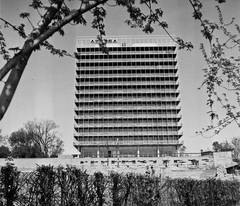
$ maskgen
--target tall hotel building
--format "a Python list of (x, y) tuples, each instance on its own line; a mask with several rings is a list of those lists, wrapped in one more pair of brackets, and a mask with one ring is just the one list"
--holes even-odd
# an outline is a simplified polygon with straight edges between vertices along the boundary
[(170, 37), (166, 36), (111, 36), (105, 37), (108, 41), (107, 46), (109, 50), (109, 54), (104, 54), (99, 47), (96, 37), (77, 37), (77, 50), (79, 57), (76, 63), (77, 65), (75, 83), (75, 108), (74, 145), (79, 151), (82, 157), (100, 157), (133, 156), (137, 157), (148, 156), (152, 156), (156, 157), (171, 153), (176, 153), (178, 149), (182, 144), (178, 139), (183, 135), (180, 133), (181, 125), (180, 105), (177, 54), (177, 47)]

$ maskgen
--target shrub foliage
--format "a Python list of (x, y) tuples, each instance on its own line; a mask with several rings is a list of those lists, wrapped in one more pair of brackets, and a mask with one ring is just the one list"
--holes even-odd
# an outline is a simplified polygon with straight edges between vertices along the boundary
[(0, 206), (18, 206), (22, 205), (31, 206), (106, 206), (174, 206), (231, 206), (238, 205), (240, 200), (240, 182), (233, 180), (227, 180), (223, 181), (218, 179), (213, 179), (198, 180), (189, 178), (177, 179), (163, 178), (156, 176), (147, 176), (133, 173), (123, 174), (112, 172), (107, 175), (100, 172), (90, 175), (78, 168), (71, 166), (65, 168), (61, 167), (54, 168), (53, 166), (40, 166), (34, 171), (26, 173), (19, 172), (13, 164), (7, 163), (6, 166), (1, 167), (0, 174)]

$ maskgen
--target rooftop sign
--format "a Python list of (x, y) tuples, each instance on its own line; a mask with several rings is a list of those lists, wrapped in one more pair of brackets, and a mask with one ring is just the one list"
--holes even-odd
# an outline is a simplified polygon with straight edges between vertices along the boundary
[[(115, 39), (105, 39), (103, 40), (107, 42), (105, 43), (117, 43), (117, 40)], [(91, 39), (90, 42), (92, 44), (98, 44), (99, 42), (99, 40), (95, 39)]]

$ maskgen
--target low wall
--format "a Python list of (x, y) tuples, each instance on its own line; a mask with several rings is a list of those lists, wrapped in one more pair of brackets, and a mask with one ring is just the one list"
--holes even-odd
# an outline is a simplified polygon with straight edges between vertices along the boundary
[[(142, 157), (136, 158), (138, 157), (128, 158), (18, 158), (14, 159), (14, 163), (21, 171), (28, 170), (32, 170), (36, 169), (37, 165), (52, 165), (56, 167), (60, 165), (64, 166), (71, 165), (84, 168), (92, 168), (94, 171), (94, 168), (109, 167), (109, 168), (120, 167), (130, 167), (134, 169), (140, 168), (144, 168), (148, 165), (151, 165), (155, 167), (161, 167), (168, 168), (166, 167), (183, 168), (208, 168), (213, 166), (213, 156), (196, 156), (194, 157)], [(0, 166), (5, 165), (6, 161), (0, 158)]]

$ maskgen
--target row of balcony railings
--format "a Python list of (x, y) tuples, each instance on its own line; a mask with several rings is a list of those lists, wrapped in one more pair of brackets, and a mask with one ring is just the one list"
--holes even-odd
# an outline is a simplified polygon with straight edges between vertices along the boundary
[[(201, 154), (199, 153), (186, 153), (182, 154), (170, 152), (161, 152), (158, 154), (155, 152), (148, 153), (146, 152), (137, 154), (137, 152), (135, 151), (133, 152), (126, 152), (122, 154), (120, 152), (119, 156), (118, 154), (109, 154), (106, 152), (101, 152), (98, 156), (97, 152), (84, 152), (78, 156), (81, 158), (85, 158), (89, 157), (94, 158), (126, 158), (149, 157), (155, 158), (153, 157), (194, 157), (201, 156)], [(111, 164), (114, 164), (118, 162), (118, 160), (107, 160), (103, 161), (102, 159), (101, 164), (106, 164), (111, 161)], [(137, 160), (120, 160), (122, 165), (123, 164), (127, 162), (131, 162), (135, 165)], [(144, 160), (138, 160), (138, 162), (143, 163)], [(91, 165), (92, 164), (96, 163), (96, 161), (91, 161)], [(155, 161), (154, 159), (153, 162)]]
[[(166, 117), (160, 118), (162, 117), (155, 116), (155, 118), (149, 119), (151, 118), (144, 119), (146, 118), (140, 119), (138, 117), (129, 119), (119, 118), (111, 118), (111, 116), (108, 117), (110, 118), (104, 119), (100, 119), (98, 118), (94, 119), (94, 117), (90, 118), (75, 118), (75, 121), (76, 125), (79, 124), (91, 124), (89, 125), (98, 124), (113, 124), (117, 123), (122, 124), (127, 124), (131, 125), (136, 124), (134, 125), (143, 124), (149, 124), (147, 123), (156, 124), (167, 124), (165, 125), (174, 124), (179, 124), (179, 119), (181, 119), (181, 114), (178, 114), (176, 119), (176, 116), (172, 117)], [(122, 117), (124, 117), (123, 115)]]
[(74, 110), (77, 111), (112, 111), (112, 110), (116, 111), (121, 110), (119, 111), (125, 110), (129, 111), (134, 110), (181, 110), (181, 106), (174, 105), (170, 106), (166, 106), (152, 105), (139, 105), (141, 106), (135, 105), (131, 105), (133, 106), (127, 105), (120, 105), (112, 106), (108, 105), (104, 106), (97, 106), (97, 105), (93, 107), (86, 105), (87, 106), (82, 106), (74, 107)]
[[(94, 94), (92, 95), (99, 94), (152, 94), (150, 93), (154, 94), (159, 93), (157, 94), (167, 94), (170, 96), (172, 96), (172, 94), (179, 94), (180, 92), (180, 90), (178, 89), (154, 89), (156, 88), (151, 89), (147, 88), (148, 89), (143, 88), (143, 89), (136, 88), (132, 87), (134, 88), (124, 89), (121, 88), (117, 89), (97, 89), (83, 89), (75, 91), (75, 94)], [(164, 95), (166, 96), (168, 95)]]
[[(157, 128), (154, 130), (147, 130), (147, 128), (139, 128), (137, 131), (137, 127), (136, 129), (127, 131), (127, 129), (122, 130), (120, 129), (111, 130), (104, 128), (101, 131), (97, 131), (100, 129), (93, 129), (93, 131), (89, 131), (86, 127), (84, 131), (76, 131), (75, 129), (75, 138), (79, 141), (89, 141), (90, 139), (95, 140), (98, 138), (101, 140), (101, 139), (105, 137), (109, 137), (109, 139), (114, 138), (115, 136), (120, 138), (121, 139), (120, 137), (130, 137), (128, 138), (121, 138), (124, 139), (130, 139), (134, 140), (137, 139), (136, 136), (153, 136), (151, 139), (151, 140), (158, 139), (157, 136), (158, 135), (163, 135), (178, 136), (182, 134), (178, 132), (180, 128), (169, 127), (163, 128), (166, 130), (160, 130), (161, 128), (160, 126), (158, 131)], [(142, 138), (144, 139), (148, 139), (150, 140), (150, 138)], [(175, 130), (170, 130), (170, 129), (174, 129)]]
[(126, 98), (131, 99), (142, 98), (142, 99), (146, 98), (157, 99), (155, 98), (162, 99), (177, 98), (179, 95), (179, 93), (175, 93), (175, 92), (173, 93), (120, 93), (122, 94), (114, 93), (108, 93), (90, 94), (77, 93), (75, 94), (76, 98), (77, 98), (88, 101), (89, 100), (99, 99), (104, 101), (104, 99), (122, 99), (124, 100)]
[(181, 127), (173, 126), (162, 126), (154, 125), (143, 127), (145, 126), (138, 127), (140, 126), (124, 127), (118, 127), (120, 126), (112, 127), (107, 125), (106, 127), (92, 127), (94, 128), (86, 127), (83, 128), (77, 127), (74, 128), (77, 133), (90, 133), (88, 134), (97, 133), (117, 133), (126, 134), (124, 133), (131, 134), (140, 133), (140, 134), (144, 133), (148, 133), (155, 132), (155, 133), (162, 132), (178, 132)]
[(74, 146), (81, 146), (82, 144), (96, 146), (104, 146), (102, 147), (108, 146), (135, 145), (135, 146), (140, 145), (145, 145), (151, 144), (156, 145), (169, 144), (173, 144), (177, 145), (182, 144), (183, 141), (179, 141), (180, 137), (184, 134), (180, 133), (179, 134), (175, 134), (173, 135), (169, 134), (159, 135), (155, 135), (149, 136), (151, 135), (145, 136), (138, 135), (126, 136), (96, 136), (80, 137), (76, 135), (73, 137), (75, 138), (74, 142)]
[(117, 120), (119, 121), (112, 121), (100, 122), (102, 121), (97, 122), (91, 121), (87, 121), (83, 123), (79, 123), (74, 126), (75, 128), (79, 128), (86, 127), (93, 128), (110, 127), (147, 127), (151, 127), (155, 126), (160, 127), (182, 127), (182, 123), (176, 122), (167, 122), (149, 121), (145, 122), (133, 121), (126, 121), (128, 122)]
[[(156, 151), (155, 150), (151, 151), (140, 151), (139, 154), (136, 150), (132, 151), (119, 151), (119, 154), (117, 154), (118, 152), (117, 150), (116, 153), (108, 153), (108, 151), (102, 151), (100, 150), (98, 155), (97, 151), (93, 152), (89, 151), (85, 151), (81, 153), (79, 157), (84, 158), (90, 157), (93, 158), (131, 158), (144, 157), (148, 158), (150, 157), (154, 158), (159, 157), (197, 157), (201, 156), (201, 153), (186, 153), (180, 154), (176, 152), (170, 151), (159, 151), (159, 153)], [(108, 162), (112, 164), (114, 164), (118, 162), (119, 161), (121, 161), (122, 164), (129, 162), (136, 164), (137, 162), (141, 163), (145, 163), (149, 160), (124, 160), (126, 159), (120, 160), (107, 159), (105, 160), (101, 160), (101, 164), (105, 164)], [(93, 164), (97, 163), (96, 159), (95, 161), (91, 161), (91, 164)], [(152, 160), (152, 161), (154, 164), (156, 160)]]
[[(116, 107), (114, 108), (129, 107), (131, 108), (136, 107), (142, 107), (149, 108), (147, 107), (154, 108), (175, 108), (179, 105), (179, 101), (165, 101), (167, 100), (161, 101), (162, 100), (149, 102), (144, 101), (136, 102), (132, 101), (124, 102), (112, 102), (114, 101), (108, 102), (103, 101), (101, 102), (79, 102), (77, 98), (75, 101), (76, 108), (78, 107), (82, 107), (91, 109), (94, 107), (99, 108), (104, 107), (102, 108), (109, 107)], [(180, 99), (179, 97), (178, 99)]]
[(93, 127), (91, 128), (98, 127), (103, 127), (107, 126), (114, 127), (133, 127), (152, 126), (162, 126), (160, 127), (167, 126), (182, 126), (182, 123), (180, 123), (175, 119), (171, 119), (169, 120), (163, 119), (141, 120), (136, 118), (136, 119), (127, 120), (117, 119), (105, 119), (103, 120), (99, 119), (93, 120), (95, 119), (82, 119), (78, 121), (74, 124), (75, 128), (80, 127)]
[(158, 81), (167, 81), (176, 80), (180, 77), (179, 76), (178, 74), (168, 75), (162, 75), (147, 73), (149, 74), (142, 73), (137, 74), (137, 73), (135, 74), (114, 74), (96, 75), (76, 75), (76, 80), (87, 79), (92, 78), (90, 79), (95, 79), (99, 81), (109, 80), (109, 77), (113, 78), (112, 82), (113, 81), (119, 81), (123, 80), (124, 81), (128, 80), (133, 81), (143, 80)]
[[(127, 152), (122, 154), (120, 153), (119, 155), (115, 154), (109, 154), (106, 152), (101, 152), (98, 156), (97, 152), (84, 152), (78, 156), (81, 158), (89, 158), (87, 157), (96, 158), (136, 158), (140, 157), (142, 158), (146, 157), (147, 158), (152, 157), (150, 158), (163, 157), (197, 157), (201, 156), (201, 153), (185, 153), (181, 154), (172, 152), (170, 150), (169, 152), (163, 151), (158, 153), (160, 154), (157, 154), (157, 152), (148, 153), (146, 152), (137, 154), (137, 152), (136, 151), (132, 152)], [(126, 164), (124, 163), (130, 162), (134, 164), (138, 163), (136, 162), (142, 163), (145, 161), (143, 160), (127, 160), (123, 159), (125, 160), (118, 160), (122, 163), (120, 164)], [(111, 160), (106, 159), (105, 161), (103, 160), (101, 160), (101, 164), (106, 164), (111, 162), (111, 164), (115, 164), (119, 161), (117, 160)], [(91, 164), (94, 164), (98, 161), (91, 161)], [(153, 163), (157, 160), (152, 160), (153, 162)]]
[(179, 78), (179, 76), (178, 75), (170, 76), (152, 75), (149, 75), (145, 74), (147, 75), (125, 75), (127, 76), (121, 75), (111, 75), (97, 76), (93, 75), (93, 76), (90, 75), (87, 77), (86, 78), (82, 77), (76, 78), (76, 82), (83, 82), (81, 83), (90, 82), (111, 82), (109, 83), (122, 82), (120, 83), (129, 82), (165, 82), (167, 83), (171, 81), (176, 83)]
[(101, 114), (89, 115), (74, 115), (74, 117), (76, 124), (84, 124), (82, 125), (88, 124), (92, 125), (99, 124), (105, 124), (103, 125), (110, 124), (115, 124), (117, 123), (121, 125), (122, 124), (127, 124), (127, 121), (130, 127), (130, 125), (151, 124), (160, 124), (163, 122), (168, 125), (171, 124), (173, 125), (178, 123), (182, 116), (181, 114), (163, 115), (139, 115), (131, 114), (127, 115), (123, 112), (122, 115), (105, 115)]
[(134, 71), (134, 70), (126, 72), (126, 71), (111, 70), (111, 71), (106, 70), (103, 72), (90, 72), (82, 71), (76, 72), (75, 78), (77, 79), (86, 78), (97, 78), (95, 77), (102, 78), (106, 76), (109, 77), (147, 77), (179, 77), (179, 74), (176, 72), (163, 73), (158, 70), (157, 71), (153, 70), (151, 72), (143, 71)]
[(80, 116), (89, 115), (103, 115), (107, 116), (120, 115), (157, 115), (176, 115), (181, 111), (179, 110), (173, 109), (165, 110), (167, 109), (160, 110), (156, 110), (153, 109), (149, 110), (109, 110), (103, 111), (105, 110), (99, 111), (75, 111), (76, 115), (82, 115)]
[[(77, 85), (75, 84), (76, 89), (81, 90), (110, 90), (108, 89), (117, 90), (126, 90), (130, 89), (134, 90), (141, 89), (147, 89), (160, 90), (177, 89), (179, 86), (176, 81), (176, 84), (165, 84), (147, 85), (130, 85), (126, 84), (122, 85), (95, 85), (97, 86), (91, 85), (87, 85), (83, 84)], [(129, 83), (131, 83), (130, 81)]]
[(165, 115), (178, 114), (181, 110), (181, 108), (171, 108), (161, 107), (163, 108), (155, 107), (139, 107), (137, 108), (130, 104), (129, 107), (123, 107), (123, 108), (118, 106), (118, 107), (103, 108), (99, 109), (97, 108), (91, 109), (87, 108), (89, 109), (84, 108), (83, 110), (79, 109), (79, 108), (75, 110), (75, 114), (78, 115), (82, 115), (107, 114), (111, 115), (116, 114), (123, 114), (127, 115), (138, 114), (148, 114)]
[[(135, 108), (140, 110), (141, 109), (148, 109), (148, 110), (152, 108), (152, 109), (159, 108), (163, 110), (167, 109), (171, 109), (178, 110), (182, 108), (179, 106), (181, 108), (177, 108), (177, 105), (179, 105), (180, 101), (162, 101), (142, 102), (135, 102), (131, 101), (121, 102), (123, 101), (115, 102), (114, 101), (108, 102), (97, 101), (93, 102), (79, 102), (77, 99), (75, 102), (76, 107), (74, 108), (76, 112), (79, 110), (83, 109), (84, 110), (91, 110), (100, 111), (105, 110), (106, 107), (109, 107), (110, 110), (130, 110)], [(173, 103), (176, 105), (171, 106), (167, 106), (163, 103)]]
[(178, 80), (179, 76), (177, 75), (169, 76), (165, 76), (148, 74), (144, 75), (145, 74), (137, 75), (117, 75), (115, 74), (111, 75), (101, 75), (103, 76), (88, 75), (88, 77), (85, 77), (85, 78), (78, 74), (79, 78), (76, 78), (77, 83), (78, 82), (82, 81), (83, 82), (91, 81), (96, 82), (118, 82), (139, 81), (174, 81), (176, 82)]
[[(152, 50), (142, 50), (144, 49), (140, 47), (136, 47), (140, 49), (138, 50), (134, 50), (134, 48), (130, 48), (126, 50), (119, 48), (119, 50), (115, 50), (118, 48), (113, 48), (109, 47), (108, 50), (109, 48), (108, 54), (103, 53), (101, 50), (95, 50), (87, 48), (78, 48), (77, 49), (78, 54), (77, 57), (79, 59), (81, 55), (107, 55), (105, 56), (110, 55), (145, 55), (156, 54), (164, 56), (169, 55), (177, 55), (177, 50), (160, 50), (156, 48), (154, 49), (156, 50), (150, 49)], [(81, 50), (82, 49), (82, 51), (78, 51)], [(85, 49), (85, 51), (83, 50)], [(114, 50), (112, 49), (116, 49)], [(129, 58), (131, 58), (130, 56)]]
[[(177, 71), (178, 70), (178, 66), (176, 65), (161, 65), (161, 66), (143, 67), (136, 67), (132, 66), (128, 67), (118, 67), (114, 68), (115, 71), (134, 71), (145, 71), (158, 70), (163, 72), (164, 73), (173, 73)], [(105, 68), (99, 67), (78, 67), (76, 68), (76, 72), (79, 71), (88, 71), (90, 72), (95, 71), (99, 72), (100, 71), (112, 71), (113, 69), (112, 67), (103, 67)]]
[(150, 93), (154, 93), (152, 94), (161, 93), (180, 93), (180, 89), (139, 89), (135, 88), (137, 89), (105, 89), (97, 90), (99, 89), (91, 90), (79, 90), (75, 91), (75, 94), (110, 94), (121, 94), (125, 93), (124, 94), (128, 93), (129, 94), (133, 93), (133, 94)]
[(154, 114), (148, 113), (144, 114), (130, 113), (120, 113), (116, 114), (108, 113), (110, 114), (104, 113), (102, 114), (96, 114), (78, 115), (74, 115), (75, 120), (76, 119), (78, 118), (89, 119), (99, 119), (101, 118), (106, 119), (110, 118), (123, 119), (142, 118), (142, 119), (146, 118), (150, 119), (151, 118), (182, 118), (182, 115), (176, 113), (174, 114)]
[(81, 141), (76, 142), (76, 140), (73, 144), (77, 146), (85, 146), (89, 145), (96, 146), (106, 146), (129, 145), (179, 145), (183, 144), (183, 142), (178, 140), (142, 140), (124, 141), (126, 140), (120, 141), (113, 141), (109, 140), (109, 141)]
[(77, 59), (82, 60), (88, 60), (101, 59), (99, 60), (106, 59), (104, 60), (113, 59), (140, 59), (138, 58), (145, 59), (176, 59), (177, 54), (172, 53), (166, 54), (166, 53), (164, 54), (156, 52), (152, 52), (150, 53), (144, 53), (146, 54), (140, 53), (136, 53), (138, 54), (132, 53), (133, 54), (126, 53), (128, 54), (122, 53), (113, 53), (107, 54), (101, 53), (103, 54), (88, 54), (80, 53), (78, 56), (77, 54)]
[[(167, 54), (175, 53), (177, 51), (176, 48), (177, 47), (172, 46), (168, 47), (170, 46), (140, 46), (136, 47), (132, 46), (133, 47), (108, 47), (109, 52), (115, 52), (119, 53), (120, 52), (135, 52), (133, 53), (142, 52), (161, 52)], [(79, 47), (78, 49), (77, 47), (77, 52), (82, 53), (94, 53), (94, 54), (98, 52), (100, 54), (102, 54), (102, 52), (101, 48), (97, 47)]]
[(133, 97), (133, 96), (144, 97), (147, 95), (148, 97), (152, 96), (152, 97), (156, 96), (155, 97), (160, 95), (160, 97), (177, 97), (180, 92), (180, 90), (172, 89), (165, 90), (157, 89), (128, 89), (120, 90), (113, 89), (115, 90), (92, 90), (94, 91), (88, 90), (79, 90), (75, 91), (75, 94), (87, 97), (101, 97), (114, 96), (118, 97), (130, 95)]
[[(75, 120), (80, 120), (75, 123), (80, 124), (82, 120), (82, 124), (90, 124), (95, 125), (102, 124), (106, 125), (111, 124), (130, 124), (127, 126), (134, 125), (138, 126), (136, 125), (144, 124), (148, 125), (149, 124), (155, 125), (162, 124), (168, 125), (172, 124), (177, 124), (179, 121), (176, 120), (181, 119), (181, 114), (174, 113), (166, 114), (157, 114), (155, 115), (151, 113), (147, 114), (135, 113), (128, 113), (130, 114), (123, 113), (119, 113), (115, 114), (111, 113), (111, 115), (110, 115), (95, 113), (96, 114), (92, 114), (82, 115), (84, 114), (79, 115), (75, 115)], [(147, 117), (145, 118), (139, 118), (141, 117)]]
[[(76, 131), (75, 129), (76, 138), (77, 134), (79, 136), (78, 140), (81, 141), (88, 141), (90, 137), (90, 139), (96, 139), (96, 137), (99, 137), (99, 139), (106, 136), (110, 138), (110, 140), (112, 136), (113, 138), (115, 134), (118, 133), (117, 137), (123, 136), (127, 136), (134, 137), (139, 135), (140, 136), (149, 135), (147, 136), (166, 135), (177, 136), (182, 135), (179, 133), (179, 129), (177, 128), (174, 130), (169, 130), (174, 127), (165, 128), (165, 129), (169, 129), (168, 131), (164, 130), (159, 131), (157, 130), (146, 131), (147, 128), (143, 128), (146, 130), (141, 129), (137, 130), (138, 129), (126, 131), (128, 129), (120, 130), (120, 129), (118, 130), (116, 129), (112, 131), (108, 131), (110, 130), (108, 129), (103, 128), (101, 131), (96, 130), (98, 129), (91, 131), (87, 130), (87, 127), (85, 130), (87, 131)], [(158, 139), (153, 137), (152, 139)], [(130, 139), (134, 139), (136, 138), (132, 138)], [(108, 134), (105, 133), (110, 133)], [(83, 138), (80, 137), (85, 137)]]
[(133, 53), (135, 52), (129, 53), (131, 52), (125, 53), (120, 52), (105, 54), (106, 53), (102, 53), (94, 54), (96, 53), (91, 54), (87, 53), (79, 53), (76, 58), (81, 60), (82, 59), (110, 59), (115, 58), (113, 59), (122, 58), (127, 59), (144, 58), (157, 58), (161, 59), (166, 58), (175, 58), (177, 55), (177, 53), (163, 53), (156, 51), (150, 51), (152, 52), (140, 53)]
[(74, 119), (78, 122), (77, 120), (94, 121), (92, 120), (103, 122), (107, 122), (109, 119), (113, 121), (111, 122), (117, 122), (121, 121), (126, 122), (127, 120), (132, 121), (133, 124), (136, 119), (137, 122), (138, 118), (140, 120), (142, 119), (143, 121), (147, 119), (149, 121), (151, 119), (159, 122), (162, 119), (173, 119), (177, 120), (182, 118), (182, 115), (177, 113), (170, 113), (164, 114), (166, 113), (159, 114), (161, 113), (155, 114), (151, 113), (145, 114), (147, 113), (142, 114), (141, 112), (138, 113), (131, 112), (127, 113), (109, 113), (105, 114), (105, 113), (83, 114), (78, 114), (74, 115)]
[(75, 115), (73, 116), (77, 119), (80, 118), (89, 117), (86, 119), (91, 119), (95, 117), (98, 119), (98, 117), (110, 117), (114, 118), (112, 120), (122, 118), (124, 119), (127, 118), (136, 119), (140, 117), (138, 116), (145, 117), (151, 117), (149, 116), (156, 118), (161, 118), (165, 119), (170, 118), (176, 118), (181, 117), (181, 110), (179, 109), (171, 109), (167, 110), (163, 109), (161, 110), (147, 109), (149, 110), (143, 109), (136, 110), (131, 109), (127, 110), (128, 109), (122, 110), (117, 110), (111, 109), (113, 110), (84, 110), (86, 111), (79, 110), (75, 110)]
[(108, 99), (113, 99), (117, 101), (120, 99), (124, 101), (127, 99), (133, 99), (131, 100), (138, 99), (138, 98), (143, 100), (147, 98), (148, 99), (153, 99), (174, 100), (178, 97), (180, 93), (175, 92), (169, 93), (154, 92), (150, 93), (103, 93), (91, 94), (87, 94), (75, 92), (75, 95), (77, 99), (81, 99), (83, 100), (90, 101), (95, 99), (98, 100), (98, 99), (104, 101), (104, 100), (108, 101)]
[(153, 51), (109, 51), (108, 55), (100, 51), (94, 52), (95, 51), (85, 52), (78, 52), (77, 56), (75, 57), (79, 60), (80, 60), (82, 56), (91, 56), (91, 58), (103, 58), (108, 59), (110, 55), (110, 58), (122, 58), (129, 59), (134, 58), (132, 59), (139, 58), (160, 58), (158, 59), (165, 58), (173, 58), (177, 56), (177, 52), (171, 51), (162, 51), (157, 50)]
[(74, 118), (76, 123), (80, 122), (81, 121), (97, 121), (102, 122), (114, 120), (117, 121), (125, 121), (123, 122), (130, 121), (159, 121), (157, 122), (166, 121), (179, 121), (182, 119), (182, 115), (168, 116), (149, 116), (141, 117), (141, 118), (133, 116), (132, 117), (128, 116), (113, 116), (115, 117), (107, 116), (109, 117), (103, 116), (96, 116), (90, 115), (92, 116), (87, 116), (87, 115), (83, 117), (79, 115), (75, 115)]
[(84, 103), (96, 103), (96, 104), (100, 102), (102, 103), (106, 103), (106, 105), (111, 102), (114, 103), (123, 103), (126, 105), (132, 106), (141, 102), (143, 103), (150, 104), (152, 100), (153, 105), (156, 102), (180, 102), (179, 94), (175, 95), (168, 96), (164, 95), (152, 95), (148, 94), (146, 97), (146, 95), (142, 95), (132, 94), (134, 95), (128, 94), (129, 95), (124, 94), (124, 96), (119, 95), (105, 94), (104, 96), (100, 95), (90, 95), (92, 96), (86, 95), (76, 95), (75, 102)]
[(129, 117), (133, 117), (135, 114), (136, 116), (137, 117), (135, 118), (152, 116), (157, 117), (176, 117), (180, 116), (180, 110), (163, 110), (159, 111), (151, 110), (123, 110), (125, 111), (119, 110), (112, 110), (110, 111), (95, 111), (91, 112), (87, 111), (81, 112), (83, 111), (75, 111), (75, 116), (84, 118), (85, 117), (113, 117), (111, 118), (120, 117), (125, 118)]
[(182, 134), (177, 131), (143, 131), (125, 132), (111, 132), (108, 131), (104, 132), (76, 132), (75, 131), (74, 136), (78, 136), (81, 137), (81, 136), (85, 137), (89, 137), (93, 136), (98, 137), (109, 136), (107, 137), (118, 136), (128, 136), (145, 135), (164, 135), (180, 135)]
[(153, 134), (148, 133), (150, 132), (143, 132), (141, 129), (141, 133), (137, 132), (131, 132), (119, 133), (118, 131), (118, 134), (114, 136), (113, 133), (113, 132), (110, 134), (101, 132), (95, 132), (94, 134), (85, 132), (85, 134), (89, 134), (87, 136), (83, 135), (79, 135), (79, 132), (74, 132), (74, 137), (77, 142), (81, 142), (85, 141), (89, 142), (95, 141), (93, 142), (99, 141), (103, 142), (112, 141), (142, 141), (162, 140), (160, 141), (164, 140), (168, 141), (169, 140), (179, 140), (179, 139), (183, 134), (183, 132), (179, 131), (164, 131), (156, 132)]
[(180, 101), (180, 98), (162, 98), (156, 97), (152, 98), (146, 97), (148, 98), (141, 98), (143, 97), (135, 98), (127, 97), (121, 98), (117, 97), (119, 98), (83, 98), (76, 98), (75, 101), (82, 102), (143, 102), (160, 101)]
[(78, 62), (76, 63), (77, 67), (92, 67), (97, 66), (95, 67), (100, 67), (115, 66), (113, 67), (120, 66), (169, 66), (175, 66), (177, 65), (177, 61), (161, 61), (157, 60), (153, 61), (145, 61), (141, 60), (135, 61), (129, 61), (123, 60), (121, 61), (100, 61)]
[(175, 74), (178, 72), (178, 68), (177, 66), (171, 67), (117, 67), (113, 69), (112, 67), (103, 67), (105, 68), (92, 67), (76, 68), (76, 74), (92, 74), (90, 75), (97, 74), (123, 74), (142, 73), (151, 73), (170, 74)]
[(126, 85), (139, 85), (137, 86), (146, 85), (174, 85), (179, 84), (178, 81), (147, 81), (143, 80), (141, 81), (128, 81), (130, 82), (124, 81), (119, 82), (121, 81), (109, 82), (111, 81), (103, 82), (96, 81), (90, 82), (75, 82), (75, 86), (83, 86), (81, 85), (90, 86), (112, 86), (117, 85), (115, 86)]
[(115, 112), (106, 112), (84, 113), (77, 113), (74, 115), (75, 119), (79, 118), (86, 119), (92, 119), (97, 118), (95, 119), (104, 118), (112, 118), (112, 120), (116, 119), (117, 122), (118, 120), (119, 119), (133, 119), (144, 118), (142, 119), (149, 118), (164, 118), (162, 119), (169, 118), (181, 118), (181, 116), (180, 111), (167, 112), (157, 113), (150, 111), (132, 111), (120, 112), (122, 111), (117, 112), (113, 111)]
[(155, 76), (148, 76), (141, 75), (143, 76), (130, 76), (130, 75), (126, 77), (121, 77), (116, 75), (114, 78), (113, 76), (111, 77), (106, 75), (106, 76), (101, 78), (97, 77), (85, 78), (76, 78), (76, 82), (80, 82), (83, 84), (86, 82), (113, 82), (111, 83), (119, 82), (123, 83), (134, 82), (146, 82), (144, 81), (151, 82), (163, 82), (163, 81), (167, 82), (171, 81), (175, 82), (178, 80), (178, 76), (169, 77)]
[[(136, 104), (133, 103), (129, 104), (126, 101), (124, 104), (120, 102), (121, 103), (110, 102), (109, 104), (105, 104), (105, 102), (102, 102), (98, 104), (78, 103), (80, 104), (76, 103), (76, 105), (74, 108), (75, 111), (80, 110), (89, 110), (93, 111), (110, 110), (139, 110), (143, 109), (150, 110), (150, 109), (157, 110), (168, 110), (172, 109), (177, 110), (181, 109), (181, 106), (176, 102), (162, 102), (158, 103), (154, 102), (139, 102)], [(168, 103), (169, 104), (164, 104), (164, 103)]]
[[(103, 108), (108, 107), (110, 108), (110, 110), (120, 110), (128, 110), (128, 106), (131, 109), (136, 108), (134, 107), (141, 109), (143, 108), (148, 109), (154, 108), (167, 109), (178, 109), (177, 106), (169, 107), (164, 105), (166, 104), (163, 103), (175, 103), (173, 104), (178, 105), (180, 104), (180, 100), (179, 99), (174, 101), (170, 100), (157, 100), (153, 99), (153, 101), (129, 101), (97, 101), (80, 101), (77, 99), (76, 98), (75, 103), (76, 107), (74, 108), (75, 110), (76, 111), (82, 108), (82, 109), (89, 110), (97, 110), (97, 112), (99, 107), (99, 110), (106, 110)], [(96, 109), (92, 108), (95, 107), (96, 107)]]
[(75, 71), (77, 75), (78, 74), (89, 74), (93, 75), (94, 74), (123, 74), (142, 73), (148, 73), (167, 74), (176, 74), (178, 71), (178, 67), (176, 66), (165, 66), (139, 67), (135, 67), (131, 66), (129, 67), (115, 67), (114, 69), (111, 67), (103, 67), (105, 68), (99, 67), (77, 67)]
[(129, 112), (130, 113), (111, 113), (105, 114), (107, 113), (100, 114), (102, 113), (90, 114), (84, 114), (74, 115), (74, 118), (77, 119), (94, 119), (98, 120), (102, 118), (103, 119), (110, 119), (110, 118), (118, 120), (119, 119), (124, 119), (122, 120), (131, 119), (150, 119), (159, 118), (157, 119), (166, 118), (173, 118), (180, 119), (182, 118), (181, 114), (174, 113), (170, 114), (154, 114), (150, 113), (142, 114), (140, 112), (138, 113), (133, 113)]
[(162, 77), (160, 78), (168, 77), (172, 77), (176, 78), (177, 76), (179, 79), (179, 74), (173, 73), (139, 73), (123, 74), (111, 74), (107, 73), (105, 74), (87, 74), (75, 75), (75, 78), (81, 79), (85, 78), (103, 78), (105, 79), (111, 77), (122, 78), (120, 77), (124, 78), (141, 77)]
[[(104, 78), (99, 79), (95, 78), (77, 79), (75, 85), (77, 90), (78, 89), (77, 87), (87, 87), (94, 87), (100, 90), (103, 87), (124, 87), (122, 88), (129, 87), (127, 88), (131, 87), (133, 88), (136, 87), (141, 87), (143, 88), (151, 86), (156, 88), (160, 86), (175, 86), (179, 85), (178, 78), (173, 77), (173, 79), (166, 79), (168, 80), (160, 79), (140, 79), (135, 77), (131, 79), (131, 78), (127, 77), (129, 78)], [(167, 77), (165, 78), (170, 78), (168, 77)]]
[(111, 58), (95, 59), (81, 59), (76, 62), (76, 64), (86, 63), (95, 62), (93, 63), (107, 62), (105, 63), (112, 62), (120, 62), (129, 61), (130, 63), (133, 62), (177, 62), (177, 58), (150, 58), (144, 57), (146, 58), (142, 57), (144, 58)]

